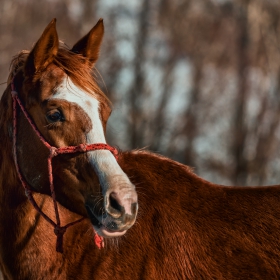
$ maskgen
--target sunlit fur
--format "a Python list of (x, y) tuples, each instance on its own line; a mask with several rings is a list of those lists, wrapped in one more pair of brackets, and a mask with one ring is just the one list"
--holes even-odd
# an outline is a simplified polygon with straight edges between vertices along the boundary
[[(86, 199), (92, 197), (92, 207), (102, 213), (104, 196), (98, 177), (87, 154), (62, 156), (54, 160), (55, 189), (57, 197), (62, 225), (72, 222), (82, 215), (87, 219), (68, 229), (64, 237), (64, 254), (55, 252), (56, 238), (51, 227), (36, 211), (27, 199), (16, 172), (12, 155), (12, 120), (11, 77), (16, 74), (15, 85), (24, 104), (37, 126), (46, 139), (55, 146), (77, 144), (87, 140), (87, 135), (92, 129), (92, 121), (85, 111), (78, 104), (64, 100), (51, 99), (66, 76), (79, 88), (98, 100), (100, 108), (100, 119), (104, 128), (110, 113), (110, 107), (107, 98), (100, 91), (91, 75), (88, 61), (80, 55), (63, 48), (56, 52), (53, 48), (49, 50), (57, 56), (48, 65), (35, 73), (27, 75), (24, 69), (28, 53), (24, 52), (14, 60), (8, 83), (0, 104), (0, 266), (5, 279), (101, 279), (105, 280), (180, 279), (222, 279), (226, 280), (247, 279), (280, 279), (280, 186), (260, 187), (228, 187), (212, 184), (196, 176), (190, 168), (165, 157), (145, 151), (120, 152), (117, 162), (131, 183), (128, 190), (133, 194), (133, 185), (138, 192), (139, 214), (135, 223), (124, 235), (112, 240), (105, 240), (105, 247), (99, 251), (94, 242), (94, 234), (85, 206)], [(46, 160), (48, 152), (42, 145), (21, 113), (18, 120), (18, 145), (19, 161), (22, 173), (35, 190), (35, 198), (42, 210), (54, 220), (52, 201), (49, 196)], [(45, 113), (51, 106), (63, 108), (67, 122), (53, 125), (47, 123)], [(44, 34), (55, 36), (54, 22)], [(103, 26), (100, 21), (97, 34), (101, 34)], [(112, 179), (112, 185), (119, 188), (119, 180), (116, 185)], [(42, 43), (50, 42), (43, 37)], [(79, 46), (88, 41), (83, 39)]]

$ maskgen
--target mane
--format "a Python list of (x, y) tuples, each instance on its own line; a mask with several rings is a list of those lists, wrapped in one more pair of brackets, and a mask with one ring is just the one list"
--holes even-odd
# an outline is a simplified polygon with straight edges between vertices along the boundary
[[(95, 68), (91, 68), (86, 58), (79, 54), (74, 53), (66, 46), (61, 44), (57, 54), (54, 59), (52, 63), (64, 71), (71, 79), (76, 85), (90, 94), (97, 98), (102, 98), (111, 108), (111, 103), (107, 96), (103, 92), (98, 85), (96, 81), (97, 73), (98, 73)], [(24, 66), (30, 51), (23, 50), (14, 56), (11, 62), (10, 68), (10, 72), (8, 82), (10, 82), (13, 76), (20, 71), (23, 71)], [(42, 74), (40, 73), (35, 73), (35, 76)]]

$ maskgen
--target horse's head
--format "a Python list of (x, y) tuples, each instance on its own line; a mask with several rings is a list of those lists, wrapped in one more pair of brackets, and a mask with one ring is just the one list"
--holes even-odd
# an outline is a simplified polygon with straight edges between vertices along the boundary
[[(91, 74), (91, 69), (97, 60), (104, 31), (103, 20), (99, 21), (87, 35), (77, 42), (71, 50), (60, 47), (55, 25), (55, 19), (47, 27), (31, 52), (23, 52), (14, 62), (14, 84), (21, 100), (39, 131), (49, 144), (56, 147), (76, 146), (82, 144), (106, 143), (104, 134), (106, 127), (106, 123), (111, 111), (110, 102), (98, 87)], [(138, 206), (135, 188), (118, 164), (113, 154), (107, 150), (98, 150), (82, 153), (64, 154), (53, 158), (53, 171), (56, 199), (69, 210), (90, 218), (93, 225), (98, 234), (105, 237), (119, 236), (125, 233), (135, 222)], [(48, 151), (27, 121), (21, 113), (18, 119), (17, 149), (19, 165), (22, 173), (26, 180), (34, 191), (50, 194), (47, 166)]]

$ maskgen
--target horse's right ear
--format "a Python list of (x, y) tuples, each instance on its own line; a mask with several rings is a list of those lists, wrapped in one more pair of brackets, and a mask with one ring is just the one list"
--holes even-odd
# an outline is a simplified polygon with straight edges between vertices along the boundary
[(59, 42), (57, 33), (56, 28), (56, 19), (53, 19), (46, 28), (41, 36), (30, 53), (27, 59), (25, 66), (25, 72), (27, 75), (31, 75), (42, 70), (48, 66), (52, 62), (58, 51), (59, 46)]
[(73, 46), (72, 51), (76, 53), (82, 54), (90, 63), (92, 65), (96, 62), (99, 56), (99, 52), (104, 33), (104, 28), (103, 19), (99, 19), (99, 20), (95, 26), (90, 30), (88, 34), (87, 34), (82, 38)]

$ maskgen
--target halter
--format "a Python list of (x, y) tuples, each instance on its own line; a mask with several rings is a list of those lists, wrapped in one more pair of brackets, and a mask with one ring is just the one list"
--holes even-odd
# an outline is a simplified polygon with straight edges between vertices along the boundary
[[(52, 159), (59, 154), (82, 153), (90, 151), (99, 150), (109, 150), (114, 156), (117, 160), (118, 154), (117, 149), (108, 145), (104, 143), (88, 144), (82, 144), (75, 146), (70, 146), (62, 147), (58, 148), (50, 145), (44, 138), (39, 131), (26, 110), (18, 96), (16, 89), (15, 91), (14, 79), (12, 79), (11, 86), (11, 94), (13, 101), (13, 155), (16, 168), (18, 176), (20, 180), (25, 191), (25, 195), (34, 207), (43, 218), (54, 227), (54, 232), (57, 237), (56, 246), (56, 251), (62, 253), (63, 253), (63, 236), (67, 228), (84, 220), (84, 218), (79, 219), (75, 221), (62, 226), (61, 225), (59, 213), (56, 198), (53, 181), (52, 163)], [(21, 110), (36, 134), (44, 145), (49, 150), (48, 163), (48, 173), (51, 196), (53, 201), (56, 219), (56, 223), (49, 217), (40, 209), (33, 196), (32, 191), (30, 187), (24, 179), (20, 171), (17, 156), (16, 142), (17, 132), (17, 103), (21, 109)], [(101, 237), (95, 232), (95, 242), (99, 250), (103, 245), (103, 238)]]

